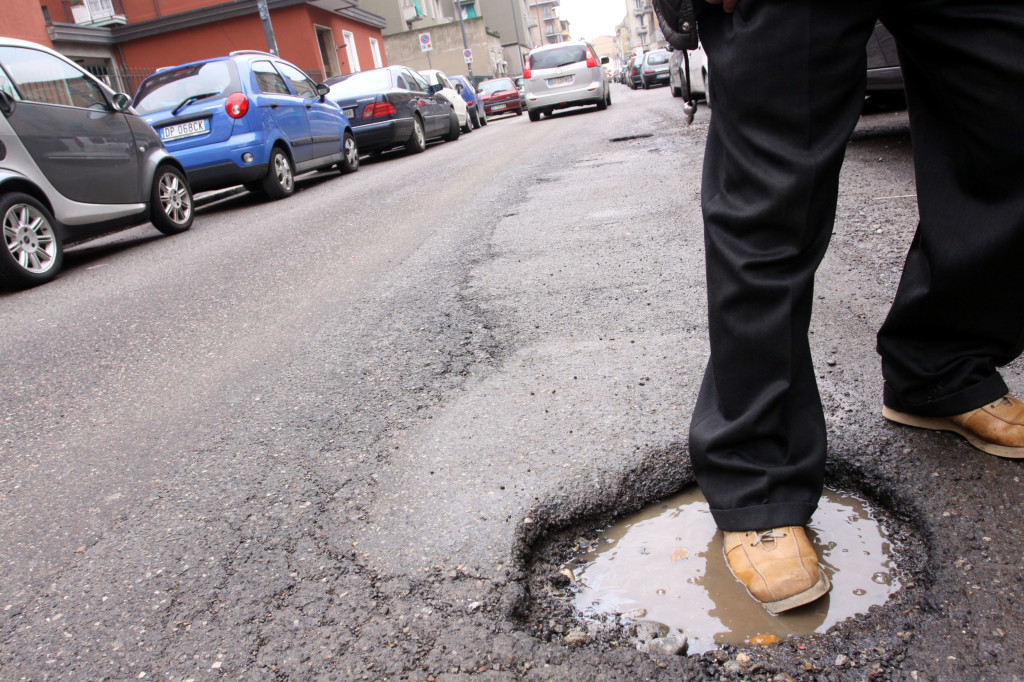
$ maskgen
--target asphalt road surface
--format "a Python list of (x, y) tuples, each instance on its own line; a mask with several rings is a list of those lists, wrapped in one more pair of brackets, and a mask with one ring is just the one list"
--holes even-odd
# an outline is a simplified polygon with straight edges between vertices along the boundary
[[(615, 85), (611, 109), (560, 114), (531, 124), (525, 116), (506, 118), (418, 155), (390, 154), (343, 178), (332, 172), (306, 177), (292, 199), (270, 203), (244, 193), (206, 205), (186, 234), (164, 238), (148, 225), (71, 249), (61, 278), (35, 290), (0, 295), (0, 448), (0, 680), (310, 680), (389, 679), (482, 680), (792, 679), (1020, 679), (1024, 668), (1020, 465), (977, 453), (953, 436), (919, 432), (884, 423), (874, 335), (887, 309), (917, 220), (909, 136), (903, 111), (866, 115), (848, 148), (833, 245), (820, 271), (812, 342), (830, 433), (829, 485), (866, 496), (889, 514), (904, 586), (889, 602), (820, 636), (687, 657), (640, 653), (614, 624), (582, 623), (549, 593), (572, 537), (692, 484), (684, 437), (708, 350), (698, 181), (709, 112), (703, 108), (690, 129), (669, 90), (633, 91)], [(1024, 389), (1019, 362), (1005, 369), (1011, 388)]]

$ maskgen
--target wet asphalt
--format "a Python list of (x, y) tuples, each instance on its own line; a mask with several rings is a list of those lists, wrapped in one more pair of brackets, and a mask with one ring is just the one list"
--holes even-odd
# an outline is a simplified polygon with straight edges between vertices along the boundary
[[(829, 429), (828, 485), (869, 498), (883, 513), (898, 550), (902, 589), (887, 603), (820, 635), (687, 657), (637, 651), (627, 626), (582, 621), (556, 593), (570, 588), (556, 571), (578, 542), (617, 518), (693, 484), (684, 438), (707, 352), (699, 183), (708, 110), (685, 129), (680, 103), (664, 89), (634, 92), (616, 85), (611, 108), (543, 119), (507, 118), (417, 156), (389, 155), (344, 178), (329, 173), (304, 179), (295, 198), (271, 204), (241, 193), (205, 205), (190, 233), (163, 239), (147, 226), (74, 248), (60, 280), (30, 292), (0, 295), (0, 348), (4, 352), (0, 468), (0, 679), (321, 680), (633, 680), (648, 679), (863, 680), (1009, 680), (1022, 678), (1020, 464), (977, 453), (956, 437), (889, 425), (880, 416), (881, 384), (873, 338), (892, 297), (917, 219), (906, 112), (877, 111), (863, 118), (848, 148), (832, 245), (819, 273), (811, 342)], [(1004, 374), (1019, 394), (1022, 365), (1016, 361)]]

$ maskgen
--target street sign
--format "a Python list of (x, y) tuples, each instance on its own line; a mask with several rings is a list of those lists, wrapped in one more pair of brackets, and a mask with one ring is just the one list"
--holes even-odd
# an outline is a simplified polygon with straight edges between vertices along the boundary
[(473, 62), (473, 57), (471, 49), (464, 49), (464, 58), (466, 63), (469, 64)]
[(432, 50), (431, 38), (429, 33), (424, 33), (419, 35), (421, 51), (428, 52)]

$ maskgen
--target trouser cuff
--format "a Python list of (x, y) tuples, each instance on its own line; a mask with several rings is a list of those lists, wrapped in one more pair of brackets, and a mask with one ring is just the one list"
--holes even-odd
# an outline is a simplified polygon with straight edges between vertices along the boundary
[(972, 386), (940, 399), (918, 404), (908, 404), (900, 401), (895, 391), (886, 383), (884, 387), (883, 400), (885, 407), (917, 416), (942, 418), (965, 413), (993, 402), (1010, 392), (1000, 374), (995, 374), (990, 377)]
[(761, 530), (786, 526), (806, 526), (817, 507), (815, 503), (777, 503), (734, 509), (710, 509), (718, 528), (724, 531), (740, 531)]

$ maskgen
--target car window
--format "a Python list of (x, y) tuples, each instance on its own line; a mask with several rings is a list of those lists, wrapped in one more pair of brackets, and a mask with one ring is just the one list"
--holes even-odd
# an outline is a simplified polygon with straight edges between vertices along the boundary
[(218, 60), (160, 71), (143, 82), (136, 94), (133, 105), (139, 113), (143, 114), (175, 108), (188, 98), (205, 95), (211, 97), (222, 97), (234, 92), (240, 91), (237, 68), (233, 60)]
[(669, 53), (653, 52), (655, 53), (650, 53), (647, 59), (647, 65), (656, 65), (668, 63), (670, 59)]
[(453, 84), (442, 74), (438, 74), (438, 79), (441, 84), (444, 88), (450, 89), (454, 89)]
[(536, 52), (530, 56), (530, 68), (537, 69), (556, 68), (584, 61), (586, 61), (586, 48), (581, 45), (572, 45), (563, 47)]
[(21, 99), (11, 81), (4, 71), (0, 67), (0, 91), (2, 91), (14, 99)]
[[(346, 96), (383, 91), (390, 88), (390, 76), (387, 70), (380, 69), (358, 72), (348, 75), (341, 81), (329, 81), (332, 97)], [(397, 87), (405, 88), (401, 81)]]
[(277, 62), (276, 65), (279, 70), (291, 84), (298, 96), (309, 99), (314, 99), (318, 97), (315, 84), (302, 72), (286, 63), (281, 62)]
[(38, 50), (15, 47), (0, 47), (0, 60), (22, 99), (38, 103), (87, 108), (109, 108), (101, 87), (83, 72), (54, 56)]
[(512, 80), (507, 78), (503, 79), (498, 79), (482, 82), (480, 85), (480, 91), (486, 94), (493, 94), (497, 92), (508, 90), (515, 90), (516, 87)]
[(252, 70), (258, 87), (261, 92), (268, 94), (277, 94), (290, 95), (291, 93), (283, 78), (277, 71), (269, 61), (256, 61), (252, 63)]
[(427, 91), (428, 87), (429, 87), (426, 81), (417, 73), (410, 71), (406, 71), (405, 74), (410, 90), (414, 90)]

